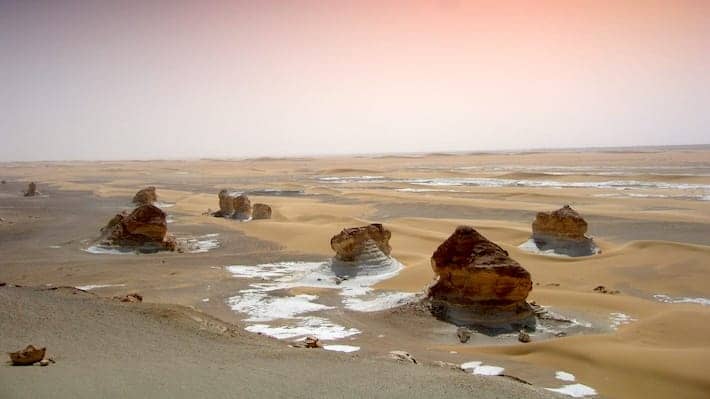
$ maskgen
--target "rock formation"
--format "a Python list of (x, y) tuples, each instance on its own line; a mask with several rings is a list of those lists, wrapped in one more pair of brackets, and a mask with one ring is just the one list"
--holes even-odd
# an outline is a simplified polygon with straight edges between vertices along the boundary
[(428, 296), (432, 305), (432, 311), (436, 316), (453, 322), (460, 325), (475, 325), (504, 328), (535, 323), (532, 310), (525, 300), (532, 289), (532, 282), (530, 273), (508, 255), (501, 247), (490, 241), (471, 227), (460, 225), (449, 238), (440, 245), (431, 258), (431, 265), (438, 279), (429, 287)]
[(28, 345), (25, 349), (15, 352), (9, 353), (11, 360), (13, 365), (31, 365), (44, 359), (46, 348), (37, 348), (32, 345)]
[(563, 207), (553, 212), (539, 212), (531, 227), (533, 232), (532, 239), (536, 247), (540, 250), (544, 251), (551, 250), (556, 253), (571, 256), (586, 256), (598, 253), (599, 251), (592, 239), (586, 236), (588, 226), (586, 221), (573, 209), (568, 204)]
[(252, 209), (251, 202), (247, 195), (234, 193), (227, 190), (221, 190), (218, 195), (219, 199), (220, 210), (214, 213), (215, 217), (233, 218), (243, 220), (249, 220), (252, 216)]
[(143, 205), (152, 204), (157, 202), (157, 196), (156, 189), (153, 185), (145, 188), (138, 191), (133, 197), (132, 202), (137, 205)]
[(391, 232), (384, 228), (382, 224), (377, 223), (366, 226), (345, 229), (331, 239), (331, 247), (336, 253), (336, 258), (343, 261), (355, 261), (365, 253), (369, 245), (374, 244), (384, 255), (389, 256), (391, 249), (389, 242), (391, 236)]
[(118, 214), (112, 218), (106, 226), (102, 229), (104, 245), (127, 247), (134, 247), (145, 252), (161, 250), (173, 250), (177, 249), (176, 239), (167, 233), (167, 215), (159, 208), (153, 205), (141, 205), (134, 209), (130, 214), (124, 213)]
[(24, 197), (29, 197), (39, 195), (40, 193), (37, 189), (36, 183), (34, 182), (30, 182), (27, 189), (24, 193)]
[(142, 295), (135, 293), (130, 293), (130, 294), (115, 296), (114, 295), (113, 299), (121, 302), (130, 303), (138, 303), (143, 301), (143, 299)]
[(259, 219), (271, 219), (272, 210), (270, 206), (266, 204), (258, 203), (254, 203), (252, 211), (252, 219), (258, 220)]

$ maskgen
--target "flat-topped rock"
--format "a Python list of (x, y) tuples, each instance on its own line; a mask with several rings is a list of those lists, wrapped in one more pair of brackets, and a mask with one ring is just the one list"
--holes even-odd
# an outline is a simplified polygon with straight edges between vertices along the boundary
[(331, 247), (336, 253), (336, 258), (343, 261), (355, 261), (363, 254), (370, 240), (384, 255), (389, 256), (391, 249), (389, 242), (391, 236), (391, 232), (384, 228), (382, 224), (376, 223), (365, 226), (344, 229), (338, 234), (331, 238)]
[(272, 210), (270, 206), (266, 204), (258, 203), (254, 203), (252, 210), (252, 219), (258, 220), (261, 219), (270, 219), (272, 214)]
[(143, 248), (149, 250), (154, 249), (175, 250), (177, 246), (174, 238), (168, 234), (167, 227), (167, 215), (159, 208), (153, 205), (141, 205), (134, 209), (130, 214), (124, 213), (118, 214), (112, 218), (109, 222), (102, 230), (103, 236), (103, 240), (102, 244), (113, 246)]
[(143, 205), (152, 204), (157, 202), (157, 197), (156, 188), (153, 186), (149, 186), (138, 191), (133, 197), (132, 202), (137, 205)]
[(437, 277), (435, 282), (429, 287), (428, 295), (438, 316), (459, 324), (478, 324), (493, 327), (504, 324), (528, 323), (533, 314), (529, 306), (525, 301), (532, 288), (531, 274), (508, 255), (507, 251), (487, 239), (472, 227), (459, 226), (452, 235), (439, 246), (432, 256), (431, 261), (432, 268)]
[(539, 212), (532, 224), (532, 239), (536, 247), (542, 251), (547, 251), (551, 250), (558, 254), (573, 256), (589, 256), (600, 252), (594, 243), (592, 239), (586, 236), (588, 224), (580, 214), (568, 205), (565, 206), (557, 210), (550, 212)]

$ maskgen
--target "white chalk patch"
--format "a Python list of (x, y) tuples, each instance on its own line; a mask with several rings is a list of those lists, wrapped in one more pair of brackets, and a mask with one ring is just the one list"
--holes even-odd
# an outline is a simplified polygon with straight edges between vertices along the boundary
[(92, 254), (97, 254), (126, 255), (134, 254), (136, 253), (134, 249), (130, 248), (111, 247), (98, 245), (93, 245), (85, 249), (81, 250)]
[(555, 374), (555, 378), (563, 381), (567, 381), (570, 382), (575, 381), (576, 378), (573, 374), (562, 371), (557, 371)]
[(124, 284), (96, 284), (98, 285), (93, 285), (75, 286), (75, 288), (86, 291), (96, 289), (111, 287), (122, 287), (127, 286)]
[(248, 314), (250, 317), (244, 321), (270, 321), (280, 319), (290, 319), (294, 318), (298, 315), (328, 309), (332, 309), (332, 307), (312, 302), (319, 297), (312, 295), (305, 294), (293, 296), (280, 297), (270, 296), (264, 292), (246, 292), (242, 291), (241, 295), (230, 297), (227, 302), (230, 307), (235, 311)]
[(153, 205), (161, 209), (168, 208), (175, 206), (175, 204), (174, 203), (170, 203), (158, 201), (156, 202), (154, 202)]
[(379, 338), (383, 338), (386, 336), (384, 334), (380, 334), (376, 337)]
[(473, 369), (473, 374), (478, 375), (482, 375), (493, 376), (500, 375), (504, 370), (504, 368), (496, 366), (484, 365), (479, 366)]
[(482, 365), (482, 362), (478, 361), (471, 361), (469, 362), (461, 363), (460, 368), (464, 370), (474, 369)]
[(58, 245), (52, 245), (50, 246), (49, 247), (49, 248), (56, 249), (58, 249), (62, 247)]
[(690, 303), (697, 304), (705, 306), (710, 306), (710, 299), (701, 297), (694, 298), (690, 297), (671, 297), (667, 295), (661, 294), (653, 295), (653, 298), (660, 302), (677, 304), (678, 303)]
[(411, 301), (417, 295), (413, 293), (393, 292), (395, 293), (381, 293), (374, 298), (369, 300), (365, 300), (355, 297), (350, 297), (343, 299), (343, 303), (347, 309), (362, 312), (372, 312), (379, 311), (401, 306)]
[(597, 395), (597, 391), (591, 387), (578, 383), (576, 384), (565, 385), (559, 388), (544, 388), (547, 390), (559, 393), (576, 398), (580, 398), (589, 396), (593, 396)]
[(623, 313), (617, 312), (613, 312), (609, 314), (610, 327), (615, 330), (619, 328), (620, 326), (632, 323), (633, 322), (638, 320), (630, 316)]
[(297, 325), (289, 326), (272, 327), (265, 324), (258, 324), (247, 326), (245, 330), (256, 333), (259, 333), (279, 339), (292, 339), (311, 335), (317, 337), (322, 340), (337, 340), (360, 334), (360, 330), (353, 328), (348, 328), (335, 324), (324, 318), (316, 317), (303, 317)]
[(517, 246), (518, 248), (527, 252), (542, 255), (562, 257), (566, 257), (569, 258), (570, 256), (563, 254), (556, 253), (553, 249), (543, 250), (539, 249), (532, 238)]
[(187, 252), (192, 253), (204, 253), (209, 251), (213, 249), (219, 248), (221, 244), (217, 237), (220, 235), (216, 233), (212, 233), (193, 238), (182, 239), (178, 239), (178, 243), (185, 248)]
[(204, 298), (203, 297), (202, 302), (206, 302), (205, 303), (210, 301), (210, 298)]
[(324, 344), (323, 349), (331, 351), (343, 352), (347, 353), (354, 352), (360, 350), (360, 347), (356, 346), (342, 345), (325, 345)]
[(458, 354), (458, 352), (456, 351), (451, 351), (448, 353), (453, 354)]

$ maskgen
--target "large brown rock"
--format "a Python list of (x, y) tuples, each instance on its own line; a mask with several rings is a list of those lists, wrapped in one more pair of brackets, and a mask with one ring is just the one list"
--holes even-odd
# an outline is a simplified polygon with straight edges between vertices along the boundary
[(336, 253), (336, 259), (343, 261), (355, 261), (362, 255), (368, 251), (368, 247), (374, 244), (384, 255), (389, 256), (391, 251), (389, 243), (391, 236), (391, 232), (384, 228), (382, 224), (377, 223), (359, 227), (344, 229), (338, 234), (331, 238), (331, 247)]
[(230, 191), (223, 189), (218, 194), (220, 210), (214, 214), (215, 216), (222, 217), (230, 217), (234, 212), (234, 197), (230, 193)]
[(242, 194), (235, 197), (233, 201), (234, 212), (232, 218), (244, 220), (251, 218), (252, 214), (252, 209), (251, 202), (246, 194)]
[(145, 188), (138, 191), (133, 197), (132, 202), (137, 205), (141, 205), (152, 204), (157, 202), (157, 196), (156, 189), (153, 185)]
[(532, 311), (525, 301), (532, 288), (531, 274), (507, 254), (501, 247), (487, 239), (472, 227), (459, 226), (452, 235), (437, 248), (431, 259), (431, 265), (437, 277), (436, 281), (429, 287), (428, 295), (438, 316), (465, 324), (478, 324), (495, 326), (496, 324), (522, 322), (532, 317)]
[(127, 247), (141, 247), (159, 249), (176, 250), (176, 242), (174, 238), (167, 233), (167, 215), (159, 208), (153, 205), (141, 205), (133, 210), (130, 214), (123, 213), (115, 216), (109, 222), (102, 230), (105, 244)]
[(40, 193), (37, 189), (36, 183), (34, 182), (30, 182), (27, 189), (24, 193), (24, 197), (29, 197), (39, 195)]
[(272, 210), (270, 206), (266, 204), (258, 203), (254, 203), (252, 210), (252, 219), (270, 219), (272, 214)]
[(551, 250), (556, 253), (572, 256), (585, 256), (594, 254), (600, 252), (591, 238), (585, 235), (588, 228), (588, 224), (580, 214), (568, 205), (552, 212), (539, 212), (533, 222), (532, 227), (533, 234), (532, 238), (537, 248), (544, 251)]

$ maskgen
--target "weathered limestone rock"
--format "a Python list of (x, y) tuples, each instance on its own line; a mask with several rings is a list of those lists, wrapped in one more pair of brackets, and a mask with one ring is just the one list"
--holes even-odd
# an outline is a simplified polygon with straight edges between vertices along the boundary
[(24, 196), (27, 197), (36, 196), (40, 194), (40, 193), (37, 189), (36, 183), (34, 182), (29, 182), (27, 190), (24, 192)]
[(600, 253), (592, 239), (585, 235), (588, 228), (587, 222), (573, 209), (568, 204), (563, 207), (553, 212), (539, 212), (535, 220), (532, 225), (533, 234), (532, 239), (538, 249), (544, 251), (551, 250), (556, 253), (571, 256), (586, 256)]
[(132, 202), (137, 205), (143, 205), (152, 204), (157, 202), (157, 196), (156, 189), (153, 185), (145, 188), (138, 191), (133, 197)]
[(32, 345), (28, 345), (25, 349), (15, 352), (9, 353), (11, 360), (13, 365), (31, 365), (42, 360), (44, 357), (46, 352), (46, 348), (37, 348)]
[(493, 327), (534, 323), (533, 312), (525, 300), (532, 289), (532, 280), (529, 272), (508, 256), (507, 252), (471, 227), (461, 225), (434, 253), (431, 259), (432, 267), (438, 279), (429, 287), (428, 296), (432, 303), (432, 310), (436, 316), (463, 325), (477, 325)]
[(234, 212), (234, 199), (228, 190), (224, 189), (218, 193), (220, 210), (215, 213), (215, 216), (220, 217), (230, 217)]
[(246, 194), (242, 194), (235, 197), (233, 201), (234, 212), (232, 216), (233, 218), (243, 220), (247, 220), (251, 218), (252, 214), (252, 209), (251, 202)]
[(134, 247), (138, 249), (144, 249), (148, 251), (161, 249), (174, 251), (177, 247), (176, 240), (167, 233), (167, 215), (159, 208), (153, 205), (143, 205), (136, 208), (129, 214), (124, 213), (118, 214), (110, 220), (106, 226), (102, 229), (104, 240), (103, 244), (114, 246), (129, 247)]
[(345, 229), (331, 239), (331, 247), (336, 253), (336, 258), (343, 261), (354, 261), (361, 257), (367, 250), (368, 244), (373, 243), (384, 255), (389, 256), (391, 249), (389, 242), (391, 236), (391, 232), (384, 228), (382, 224), (377, 223), (366, 226)]
[(272, 210), (270, 206), (266, 204), (258, 203), (254, 203), (252, 211), (252, 219), (270, 219), (272, 214)]

